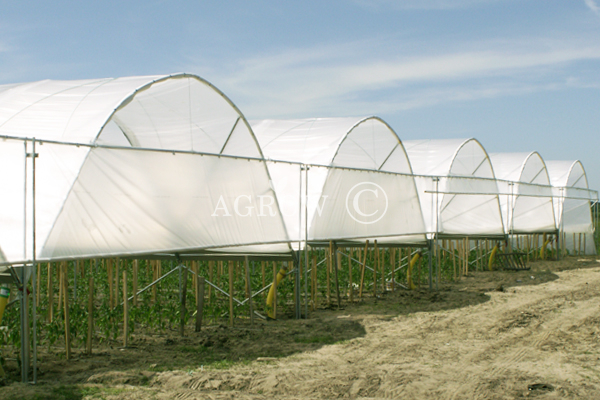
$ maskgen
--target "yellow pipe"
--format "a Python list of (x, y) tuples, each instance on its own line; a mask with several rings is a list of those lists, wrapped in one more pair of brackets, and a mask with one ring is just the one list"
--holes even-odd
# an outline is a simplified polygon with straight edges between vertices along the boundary
[[(273, 305), (275, 294), (275, 289), (274, 285), (271, 285), (267, 297), (266, 301), (267, 315), (269, 318), (274, 319), (274, 309)], [(285, 278), (287, 272), (285, 268), (281, 268), (278, 273), (276, 282), (278, 287), (281, 281)]]
[(552, 240), (553, 239), (547, 239), (544, 243), (541, 249), (540, 250), (540, 259), (544, 260), (545, 258), (545, 250), (547, 246)]
[(419, 260), (421, 256), (421, 252), (417, 252), (410, 261), (407, 272), (407, 283), (409, 290), (414, 290), (417, 288), (412, 279), (412, 270), (417, 261)]
[(488, 269), (489, 267), (489, 271), (493, 271), (493, 267), (496, 254), (499, 250), (499, 245), (497, 242), (496, 244), (492, 250), (490, 255)]

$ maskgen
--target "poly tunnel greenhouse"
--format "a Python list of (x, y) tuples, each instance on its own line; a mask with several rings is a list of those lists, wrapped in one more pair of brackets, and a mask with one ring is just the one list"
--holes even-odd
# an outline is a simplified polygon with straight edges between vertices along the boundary
[[(554, 208), (556, 221), (561, 237), (562, 248), (572, 254), (586, 254), (593, 255), (597, 254), (594, 241), (594, 230), (590, 202), (598, 199), (591, 197), (587, 199), (583, 198), (588, 188), (588, 183), (585, 169), (580, 161), (547, 161), (546, 164), (551, 184), (560, 191), (554, 198)], [(586, 189), (583, 193), (579, 189)]]
[[(390, 244), (424, 244), (426, 239), (420, 206), (409, 162), (401, 142), (392, 129), (379, 118), (327, 118), (300, 120), (267, 120), (250, 122), (265, 156), (268, 160), (268, 166), (279, 201), (283, 208), (289, 237), (302, 241), (308, 231), (308, 241), (313, 244), (335, 240), (339, 242), (359, 242), (368, 239)], [(293, 210), (306, 208), (307, 222), (303, 212), (301, 219)], [(304, 198), (309, 199), (305, 204), (298, 204)], [(354, 192), (353, 202), (349, 197)]]
[(529, 153), (492, 153), (490, 156), (499, 186), (501, 206), (506, 233), (517, 234), (542, 233), (554, 233), (556, 229), (551, 188), (547, 169), (543, 159), (536, 151)]
[[(241, 216), (232, 212), (225, 218), (210, 217), (218, 208), (230, 205), (237, 197), (249, 194), (271, 194), (268, 172), (262, 160), (260, 149), (243, 115), (221, 92), (197, 76), (180, 74), (176, 75), (75, 81), (45, 81), (0, 87), (0, 135), (5, 139), (0, 143), (4, 196), (0, 216), (5, 226), (0, 233), (0, 246), (6, 261), (56, 259), (157, 253), (261, 244), (260, 251), (289, 252), (283, 220), (279, 214)], [(34, 256), (32, 223), (35, 216), (36, 255)]]
[(504, 231), (498, 196), (498, 191), (491, 162), (485, 149), (476, 139), (448, 139), (446, 140), (412, 140), (403, 142), (415, 176), (425, 223), (429, 234), (438, 237), (500, 237), (504, 235)]
[[(186, 325), (187, 271), (193, 272), (197, 320), (201, 320), (205, 281), (215, 321), (227, 315), (232, 326), (237, 307), (248, 307), (248, 317), (275, 318), (277, 307), (294, 306), (296, 319), (325, 301), (330, 308), (335, 287), (337, 306), (368, 290), (376, 298), (383, 292), (432, 284), (434, 261), (436, 269), (435, 283), (467, 275), (470, 265), (481, 271), (500, 240), (515, 234), (535, 234), (536, 242), (530, 253), (534, 257), (539, 246), (537, 234), (560, 234), (562, 247), (574, 254), (595, 254), (593, 221), (590, 204), (598, 200), (597, 193), (589, 189), (581, 162), (544, 162), (538, 153), (489, 154), (477, 139), (459, 139), (401, 141), (395, 131), (379, 117), (321, 118), (247, 121), (241, 111), (219, 90), (197, 75), (183, 74), (0, 85), (0, 177), (3, 187), (0, 239), (0, 284), (16, 283), (21, 313), (21, 358), (28, 367), (28, 345), (36, 346), (36, 295), (44, 296), (48, 323), (52, 322), (55, 297), (64, 311), (64, 338), (68, 342), (69, 278), (76, 288), (85, 270), (109, 286), (96, 300), (113, 313), (122, 310), (123, 324), (112, 318), (113, 328), (128, 341), (128, 289), (135, 304), (140, 293), (156, 307), (156, 292), (151, 298), (148, 290), (179, 270), (179, 298), (171, 279), (168, 300), (176, 305), (181, 335)], [(288, 274), (295, 279), (278, 301), (277, 288)], [(264, 308), (254, 309), (252, 298), (268, 291)], [(23, 288), (30, 282), (35, 307), (30, 307)], [(93, 283), (86, 286), (91, 300), (88, 315), (94, 315)], [(28, 340), (29, 308), (33, 316), (33, 340)], [(88, 323), (89, 353), (94, 335), (93, 321)], [(119, 293), (119, 265), (123, 270), (123, 293)], [(162, 260), (170, 261), (171, 270), (161, 272)], [(55, 295), (53, 275), (64, 294)], [(27, 381), (28, 368), (23, 367), (23, 381)], [(48, 287), (39, 284), (44, 276)]]

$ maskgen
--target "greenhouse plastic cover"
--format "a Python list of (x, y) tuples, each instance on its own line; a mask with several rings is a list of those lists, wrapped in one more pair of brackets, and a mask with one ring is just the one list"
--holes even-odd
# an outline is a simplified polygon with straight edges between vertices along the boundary
[[(274, 197), (265, 163), (259, 160), (245, 160), (221, 156), (263, 157), (244, 116), (224, 95), (207, 82), (193, 75), (175, 75), (75, 81), (47, 81), (0, 86), (0, 135), (6, 138), (0, 144), (0, 161), (2, 165), (3, 205), (0, 212), (3, 228), (0, 232), (0, 245), (6, 261), (32, 259), (32, 217), (33, 166), (31, 157), (25, 156), (33, 150), (31, 140), (25, 146), (22, 138), (35, 138), (46, 143), (36, 142), (36, 258), (89, 257), (124, 254), (142, 254), (204, 248), (263, 244), (261, 251), (288, 252), (287, 234), (280, 214), (241, 216), (234, 212), (236, 199), (256, 201), (256, 196), (267, 195)], [(211, 216), (217, 207), (222, 212), (225, 206), (231, 216)], [(211, 153), (216, 155), (184, 154), (179, 151)], [(105, 148), (96, 146), (126, 146), (122, 148)]]
[(585, 234), (585, 249), (586, 254), (596, 254), (593, 235), (594, 231), (590, 202), (598, 199), (590, 196), (588, 199), (582, 198), (582, 191), (576, 189), (588, 189), (588, 183), (585, 169), (580, 161), (547, 161), (546, 164), (551, 183), (554, 186), (560, 188), (559, 193), (555, 193), (554, 202), (554, 208), (557, 225), (560, 231), (565, 233), (566, 244), (566, 248), (572, 252), (576, 249), (573, 234)]
[(470, 236), (494, 236), (503, 235), (504, 231), (493, 170), (488, 156), (482, 145), (475, 139), (451, 139), (447, 140), (412, 140), (403, 142), (413, 170), (416, 175), (415, 179), (427, 230), (431, 234)]
[[(268, 164), (270, 173), (285, 219), (289, 237), (299, 241), (304, 239), (304, 215), (308, 215), (308, 237), (310, 241), (328, 240), (377, 239), (391, 243), (421, 243), (425, 241), (423, 219), (409, 162), (399, 138), (387, 124), (377, 117), (362, 118), (320, 118), (297, 120), (274, 120), (250, 121)], [(300, 164), (309, 165), (308, 171), (302, 172)], [(298, 203), (304, 198), (308, 198), (308, 204)], [(274, 160), (301, 163), (291, 164)]]
[[(545, 163), (540, 155), (536, 152), (529, 153), (490, 153), (500, 192), (501, 207), (507, 232), (518, 233), (529, 233), (552, 232), (556, 231), (553, 203), (553, 193)], [(506, 181), (517, 182), (513, 185)]]

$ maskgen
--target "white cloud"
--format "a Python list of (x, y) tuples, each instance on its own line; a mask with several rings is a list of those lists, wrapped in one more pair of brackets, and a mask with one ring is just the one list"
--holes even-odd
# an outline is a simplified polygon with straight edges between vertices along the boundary
[[(442, 102), (465, 101), (481, 98), (517, 95), (532, 91), (551, 90), (556, 81), (566, 86), (563, 75), (571, 64), (585, 60), (600, 60), (600, 44), (549, 40), (474, 43), (469, 46), (463, 44), (460, 49), (449, 49), (444, 53), (430, 49), (428, 53), (400, 56), (374, 50), (377, 46), (365, 42), (292, 50), (239, 60), (226, 71), (210, 71), (204, 76), (230, 96), (250, 118), (352, 115), (370, 113), (380, 113), (428, 106)], [(196, 66), (184, 70), (207, 71)]]
[(585, 3), (589, 9), (600, 16), (600, 6), (597, 5), (594, 0), (584, 0)]

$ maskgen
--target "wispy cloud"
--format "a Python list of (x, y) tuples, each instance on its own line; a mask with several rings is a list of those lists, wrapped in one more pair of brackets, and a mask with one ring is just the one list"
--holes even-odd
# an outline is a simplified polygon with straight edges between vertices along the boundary
[(586, 60), (600, 60), (600, 45), (593, 43), (576, 43), (545, 40), (531, 40), (518, 42), (474, 43), (469, 50), (432, 51), (403, 57), (369, 53), (374, 48), (363, 42), (293, 50), (239, 60), (227, 72), (210, 70), (195, 65), (184, 69), (199, 71), (231, 97), (252, 118), (379, 113), (412, 108), (429, 106), (437, 103), (516, 95), (532, 91), (551, 90), (555, 81), (567, 85), (560, 71), (573, 63)]
[(584, 1), (588, 8), (598, 15), (600, 16), (600, 6), (597, 5), (594, 0), (584, 0)]

